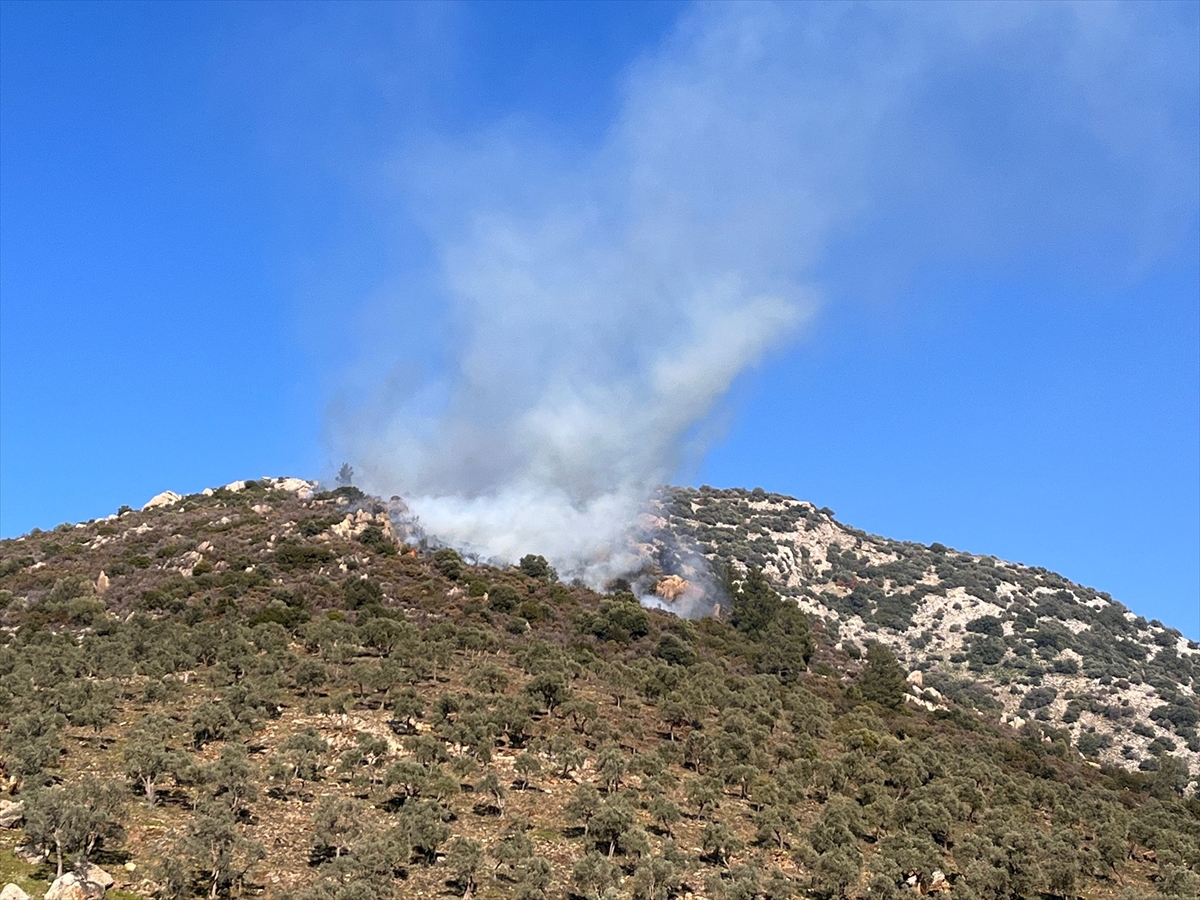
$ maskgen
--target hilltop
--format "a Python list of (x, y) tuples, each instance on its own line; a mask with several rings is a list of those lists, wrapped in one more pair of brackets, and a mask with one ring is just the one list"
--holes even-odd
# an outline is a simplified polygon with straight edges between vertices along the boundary
[[(0, 542), (0, 748), (7, 794), (0, 803), (0, 877), (39, 897), (63, 869), (75, 868), (92, 896), (106, 893), (95, 865), (112, 874), (108, 897), (260, 896), (312, 900), (404, 897), (779, 900), (787, 897), (1138, 898), (1200, 894), (1200, 801), (1194, 795), (1194, 647), (1100, 594), (1038, 569), (864, 535), (807, 503), (762, 492), (666, 489), (640, 535), (648, 567), (604, 592), (562, 582), (533, 546), (518, 566), (488, 565), (422, 539), (402, 503), (294, 479), (259, 479), (185, 496), (163, 493), (141, 509)], [(637, 602), (644, 587), (667, 608), (687, 594), (688, 580), (703, 584), (719, 615), (688, 620)]]

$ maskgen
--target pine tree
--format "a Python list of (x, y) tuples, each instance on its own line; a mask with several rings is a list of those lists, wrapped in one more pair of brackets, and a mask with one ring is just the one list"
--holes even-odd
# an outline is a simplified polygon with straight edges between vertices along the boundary
[(781, 605), (780, 597), (770, 586), (760, 568), (752, 567), (748, 571), (738, 591), (732, 598), (731, 624), (738, 630), (750, 636), (760, 636), (773, 621)]
[(857, 687), (863, 699), (890, 708), (897, 708), (902, 704), (907, 684), (904, 670), (898, 663), (893, 653), (882, 644), (872, 643), (867, 650), (867, 663), (858, 680)]

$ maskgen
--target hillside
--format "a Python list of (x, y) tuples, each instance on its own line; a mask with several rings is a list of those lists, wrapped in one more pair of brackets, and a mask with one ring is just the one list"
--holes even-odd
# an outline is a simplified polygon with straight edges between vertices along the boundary
[[(0, 877), (40, 898), (62, 868), (78, 867), (92, 895), (104, 894), (89, 863), (113, 875), (108, 897), (525, 898), (776, 900), (787, 897), (1136, 898), (1200, 894), (1200, 808), (1189, 775), (1194, 651), (1166, 630), (1134, 619), (1109, 599), (1036, 569), (865, 536), (805, 503), (758, 492), (669, 489), (641, 538), (654, 563), (629, 587), (659, 589), (671, 574), (704, 582), (708, 558), (733, 563), (718, 618), (687, 619), (644, 607), (618, 583), (609, 594), (560, 583), (544, 559), (530, 554), (516, 568), (469, 564), (452, 550), (427, 548), (407, 528), (401, 505), (291, 479), (262, 479), (183, 497), (160, 495), (145, 509), (0, 542), (0, 744), (7, 794), (0, 804)], [(1008, 714), (1045, 687), (1059, 692), (1018, 723)], [(1124, 644), (1100, 672), (1101, 628)], [(1114, 733), (1113, 745), (1080, 755), (1102, 726)]]
[(930, 708), (944, 707), (947, 696), (1019, 728), (1029, 719), (1068, 729), (1073, 743), (1090, 759), (1132, 769), (1154, 770), (1158, 756), (1168, 751), (1185, 761), (1193, 775), (1200, 773), (1200, 739), (1197, 735), (1196, 689), (1200, 673), (1200, 647), (1175, 630), (1135, 615), (1108, 594), (1073, 583), (1053, 572), (952, 550), (937, 544), (927, 546), (870, 535), (837, 522), (832, 512), (789, 497), (759, 491), (670, 488), (657, 503), (661, 518), (655, 525), (672, 539), (652, 538), (669, 557), (671, 546), (693, 547), (713, 562), (761, 567), (778, 590), (828, 627), (839, 647), (855, 654), (870, 640), (885, 643), (920, 677), (921, 695)]

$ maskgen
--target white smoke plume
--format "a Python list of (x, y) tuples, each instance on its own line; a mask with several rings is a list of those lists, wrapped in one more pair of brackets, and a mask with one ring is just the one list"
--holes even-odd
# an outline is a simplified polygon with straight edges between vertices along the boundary
[[(1178, 50), (1177, 32), (1142, 21), (1140, 10), (1106, 5), (735, 4), (691, 8), (664, 44), (625, 73), (616, 118), (595, 146), (556, 146), (513, 121), (466, 140), (445, 140), (406, 160), (415, 177), (408, 197), (423, 217), (441, 265), (440, 283), (405, 300), (445, 307), (450, 325), (439, 375), (389, 384), (374, 397), (338, 407), (330, 424), (339, 457), (351, 460), (372, 492), (403, 495), (428, 531), (457, 546), (509, 562), (528, 552), (545, 554), (564, 574), (599, 584), (639, 563), (625, 536), (650, 493), (703, 448), (713, 413), (739, 376), (792, 339), (822, 302), (821, 268), (833, 246), (873, 220), (899, 217), (891, 251), (869, 250), (866, 265), (920, 257), (931, 239), (979, 254), (1001, 255), (1014, 245), (1121, 213), (1133, 240), (1151, 242), (1191, 172), (1187, 145), (1173, 139), (1159, 91), (1187, 73), (1160, 61), (1122, 62), (1146, 40), (1168, 53)], [(1029, 127), (1029, 157), (1055, 136), (1046, 124), (1072, 116), (1072, 139), (1110, 147), (1113, 170), (1139, 172), (1137, 197), (1078, 202), (1096, 186), (1091, 176), (1058, 178), (1051, 192), (1025, 156), (997, 162), (989, 172), (974, 169), (937, 97), (968, 79), (1004, 87), (1016, 73), (1057, 87), (1061, 96), (1008, 127)], [(921, 229), (904, 228), (904, 214), (923, 220)]]

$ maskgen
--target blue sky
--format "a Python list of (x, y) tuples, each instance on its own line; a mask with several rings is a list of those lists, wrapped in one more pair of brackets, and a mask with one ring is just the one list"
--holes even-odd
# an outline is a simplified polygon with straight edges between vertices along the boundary
[[(585, 291), (561, 322), (510, 293), (480, 300), (472, 280), (513, 270), (510, 258), (489, 256), (497, 233), (518, 235), (543, 288), (562, 265), (567, 279), (589, 278), (579, 259), (643, 252), (656, 278), (678, 279), (692, 262), (653, 257), (683, 246), (804, 312), (774, 340), (754, 340), (700, 404), (686, 436), (667, 435), (638, 473), (670, 464), (675, 477), (694, 483), (767, 487), (834, 508), (842, 520), (870, 531), (1042, 565), (1113, 594), (1135, 610), (1200, 638), (1200, 250), (1196, 4), (1096, 8), (1079, 19), (1038, 7), (968, 5), (943, 16), (908, 7), (839, 7), (832, 13), (676, 4), (3, 4), (0, 18), (0, 534), (103, 515), (167, 488), (184, 491), (260, 474), (327, 475), (343, 456), (387, 456), (378, 436), (417, 422), (410, 410), (496, 409), (462, 384), (478, 356), (519, 373), (501, 384), (518, 392), (537, 383), (520, 361), (561, 340), (567, 351), (543, 361), (557, 372), (583, 347), (608, 356), (613, 371), (635, 371), (683, 326), (643, 301), (608, 308), (616, 337), (563, 338), (573, 319), (596, 305)], [(678, 398), (616, 408), (644, 434)], [(433, 470), (382, 466), (378, 479), (427, 484)], [(682, 196), (672, 224), (644, 243), (645, 222)], [(549, 220), (574, 235), (567, 250), (531, 238)], [(617, 429), (615, 456), (623, 473), (631, 434)], [(627, 273), (598, 287), (645, 288)], [(598, 365), (572, 386), (605, 384)], [(685, 298), (669, 308), (684, 318), (699, 308)]]

